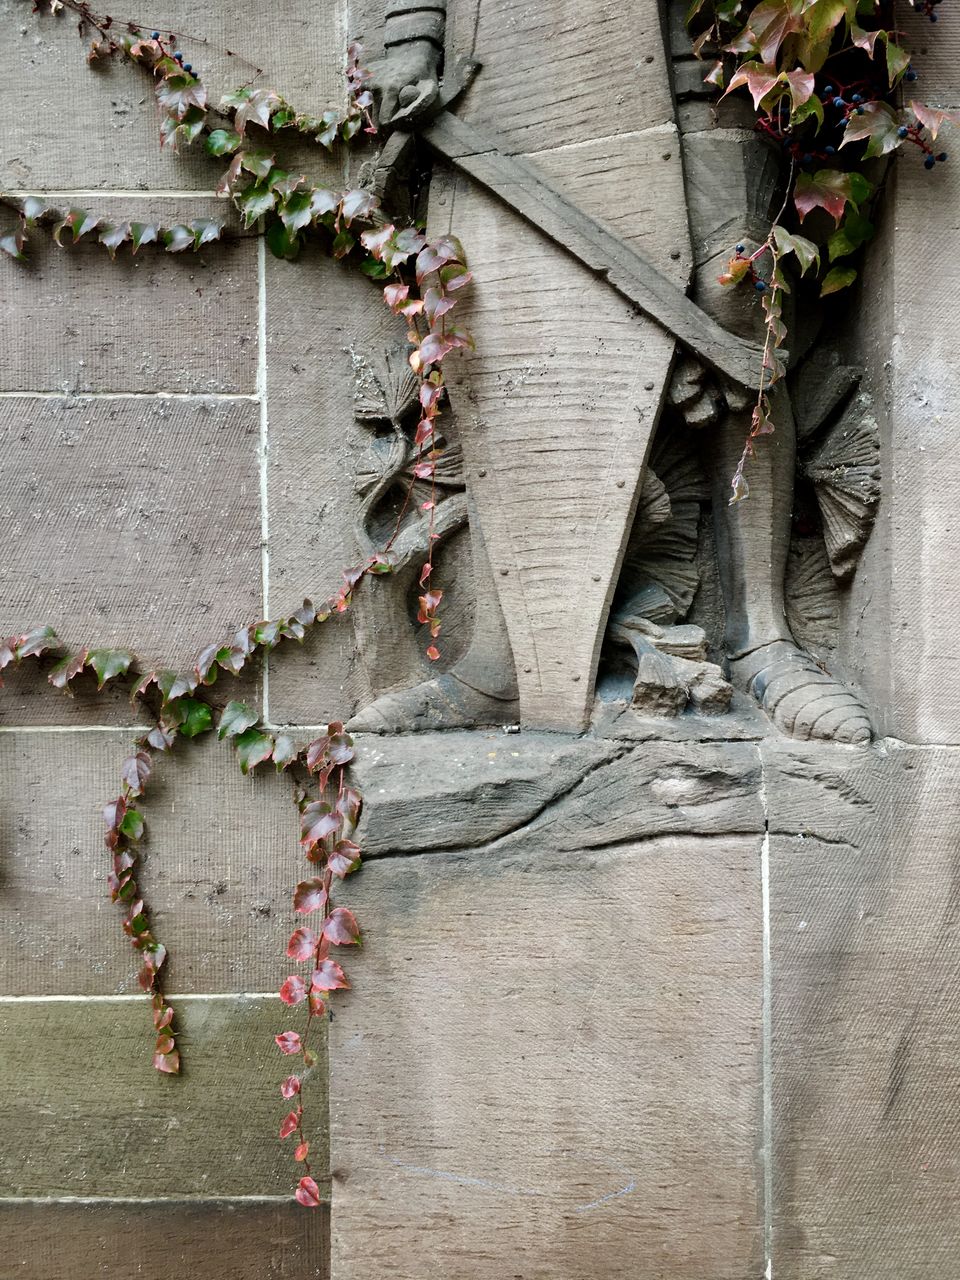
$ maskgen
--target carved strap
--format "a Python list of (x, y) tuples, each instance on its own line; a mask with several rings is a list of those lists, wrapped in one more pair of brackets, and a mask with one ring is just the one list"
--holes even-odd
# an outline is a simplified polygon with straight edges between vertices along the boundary
[(446, 0), (388, 0), (386, 11), (386, 20), (384, 44), (386, 48), (417, 40), (426, 40), (443, 50), (446, 6)]

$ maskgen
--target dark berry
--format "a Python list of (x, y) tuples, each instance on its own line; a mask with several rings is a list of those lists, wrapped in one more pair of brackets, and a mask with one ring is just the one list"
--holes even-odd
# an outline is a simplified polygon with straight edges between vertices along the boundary
[(154, 31), (151, 35), (152, 40), (159, 40), (160, 36), (160, 32)]
[(904, 75), (904, 79), (908, 82), (912, 82), (916, 81), (919, 77), (917, 72), (909, 68)]
[(761, 293), (765, 291), (767, 287), (766, 283), (762, 280), (756, 280), (754, 287), (756, 291)]
[(935, 163), (935, 159), (933, 155), (928, 155), (924, 161), (924, 167), (928, 169), (934, 168)]
[(823, 94), (828, 96), (834, 94), (834, 89), (832, 85), (826, 85), (823, 90)]
[(843, 98), (837, 95), (833, 100), (833, 105), (836, 107), (843, 107), (846, 105)]
[(183, 66), (184, 71), (188, 72), (192, 72), (192, 64), (188, 63), (184, 63)]
[(736, 244), (735, 249), (736, 253), (741, 254), (745, 252), (745, 246), (742, 244)]
[(172, 57), (178, 62), (182, 63), (184, 55), (180, 52), (175, 52)]
[(948, 158), (948, 154), (944, 152), (937, 154), (936, 159), (940, 162), (946, 162)]
[(856, 113), (860, 115), (864, 114), (864, 108), (861, 104), (856, 107)]
[(829, 145), (824, 148), (824, 154), (833, 156), (832, 155), (836, 154), (836, 149), (833, 145)]
[(851, 101), (855, 104), (862, 102), (862, 96), (859, 94), (855, 94), (851, 96)]
[(907, 137), (909, 132), (908, 128), (905, 126), (900, 126), (897, 131), (897, 136), (902, 139)]

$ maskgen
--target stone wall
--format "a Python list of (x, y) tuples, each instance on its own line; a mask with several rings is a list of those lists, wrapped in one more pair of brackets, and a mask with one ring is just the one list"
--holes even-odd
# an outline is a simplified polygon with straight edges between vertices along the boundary
[[(614, 716), (584, 735), (483, 730), (359, 738), (366, 866), (343, 890), (366, 935), (307, 1094), (330, 1203), (312, 1214), (290, 1200), (292, 1163), (278, 1142), (282, 956), (300, 857), (288, 787), (273, 775), (241, 778), (228, 750), (206, 741), (161, 761), (143, 875), (183, 1032), (184, 1075), (163, 1078), (150, 1068), (149, 1014), (104, 883), (101, 806), (138, 725), (123, 696), (80, 687), (72, 703), (16, 670), (0, 692), (0, 1257), (23, 1280), (193, 1276), (204, 1279), (545, 1280), (925, 1280), (948, 1272), (960, 1244), (956, 968), (960, 672), (950, 623), (960, 612), (956, 369), (952, 361), (957, 193), (952, 163), (929, 175), (904, 161), (893, 184), (850, 346), (866, 362), (881, 414), (884, 490), (880, 518), (842, 612), (842, 663), (867, 695), (882, 735), (869, 750), (788, 742), (756, 714), (660, 721)], [(68, 644), (117, 644), (174, 667), (231, 627), (330, 593), (353, 554), (354, 480), (369, 439), (352, 414), (352, 344), (381, 342), (394, 332), (376, 292), (311, 251), (295, 266), (273, 260), (258, 239), (240, 234), (193, 257), (144, 253), (111, 264), (98, 248), (40, 249), (28, 269), (0, 261), (7, 331), (0, 357), (0, 633), (51, 622)], [(3, 79), (20, 93), (0, 145), (0, 186), (117, 216), (201, 217), (215, 205), (216, 167), (158, 153), (149, 87), (132, 67), (88, 70), (71, 22), (3, 0)], [(378, 4), (235, 1), (198, 14), (172, 0), (149, 21), (200, 30), (235, 57), (184, 39), (213, 96), (245, 77), (240, 54), (264, 66), (265, 81), (308, 109), (336, 102), (347, 32), (377, 48)], [(658, 164), (655, 238), (618, 226), (652, 254), (678, 245), (671, 271), (689, 273), (675, 132), (666, 97), (641, 130), (629, 116), (648, 91), (630, 90), (598, 148), (590, 122), (611, 106), (609, 75), (586, 75), (558, 118), (536, 116), (544, 85), (524, 85), (536, 126), (513, 139), (560, 183), (583, 181), (583, 152), (639, 191)], [(383, 692), (346, 621), (224, 690), (301, 735)], [(548, 336), (573, 370), (557, 394), (572, 422), (596, 383), (629, 415), (645, 322), (585, 273), (571, 310)], [(500, 71), (532, 28), (563, 68), (593, 59), (579, 7), (557, 0), (533, 23), (526, 5), (502, 0), (489, 80), (500, 107), (518, 90)], [(487, 317), (488, 396), (519, 403), (550, 374), (534, 310), (506, 330)], [(667, 84), (655, 6), (596, 6), (606, 49), (649, 48), (636, 73)], [(957, 100), (946, 12), (936, 41), (910, 16), (922, 76)], [(475, 261), (495, 272), (500, 214), (483, 200), (467, 208)], [(572, 279), (562, 252), (523, 230), (545, 278)], [(555, 580), (553, 612), (589, 660), (597, 637), (583, 637)], [(527, 441), (556, 427), (533, 397), (521, 407)], [(469, 40), (473, 10), (460, 5), (453, 31)], [(470, 630), (468, 590), (452, 612)], [(604, 332), (586, 349), (583, 314)], [(334, 183), (348, 176), (309, 160)]]

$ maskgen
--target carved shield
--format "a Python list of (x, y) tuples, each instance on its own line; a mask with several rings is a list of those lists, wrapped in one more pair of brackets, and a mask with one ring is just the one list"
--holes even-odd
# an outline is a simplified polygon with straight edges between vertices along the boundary
[[(515, 661), (524, 724), (579, 731), (588, 719), (603, 632), (640, 489), (644, 466), (674, 357), (675, 339), (509, 207), (463, 175), (438, 170), (432, 187), (430, 213), (433, 231), (452, 229), (463, 238), (476, 279), (468, 321), (476, 340), (476, 353), (450, 366), (467, 479), (486, 546)], [(455, 111), (472, 125), (494, 129), (503, 145), (532, 164), (563, 195), (620, 237), (682, 289), (689, 276), (691, 257), (680, 150), (657, 0), (618, 5), (553, 5), (548, 9), (513, 0), (453, 0), (448, 17), (447, 55), (475, 56), (483, 68)]]

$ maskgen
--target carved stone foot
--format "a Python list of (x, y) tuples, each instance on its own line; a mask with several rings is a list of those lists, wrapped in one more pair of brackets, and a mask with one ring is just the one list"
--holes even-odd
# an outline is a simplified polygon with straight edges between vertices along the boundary
[(856, 697), (792, 642), (779, 639), (730, 663), (732, 677), (735, 683), (753, 695), (777, 727), (788, 735), (801, 740), (817, 739), (854, 744), (865, 744), (872, 739), (872, 728), (865, 709)]
[(393, 733), (458, 728), (480, 727), (513, 723), (519, 719), (519, 704), (517, 699), (499, 698), (476, 690), (449, 672), (399, 692), (385, 694), (355, 715), (346, 726), (351, 732)]

